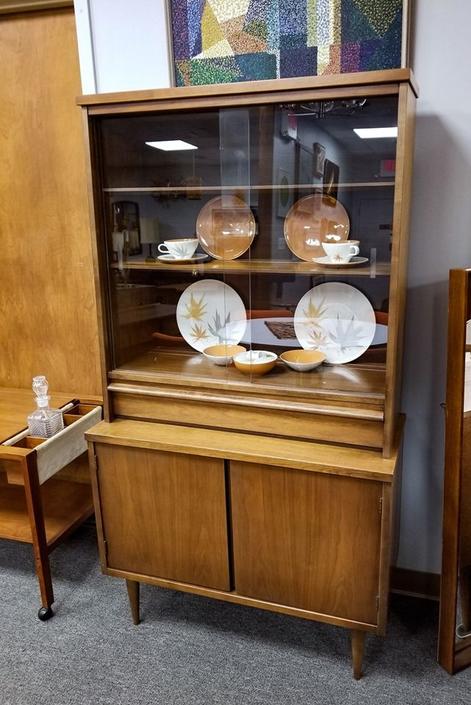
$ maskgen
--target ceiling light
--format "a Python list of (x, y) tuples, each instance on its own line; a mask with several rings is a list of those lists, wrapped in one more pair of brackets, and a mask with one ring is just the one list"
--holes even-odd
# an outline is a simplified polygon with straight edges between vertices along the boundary
[(199, 148), (196, 146), (181, 140), (164, 140), (162, 141), (150, 141), (146, 142), (146, 145), (164, 151), (174, 151), (195, 150)]
[(381, 128), (354, 128), (353, 132), (354, 131), (360, 138), (365, 139), (392, 138), (396, 138), (398, 134), (398, 127), (383, 127)]

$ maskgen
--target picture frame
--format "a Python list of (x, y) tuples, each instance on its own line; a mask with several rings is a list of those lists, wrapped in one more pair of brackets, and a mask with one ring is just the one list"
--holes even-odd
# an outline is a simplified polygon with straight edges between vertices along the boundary
[(324, 166), (323, 181), (323, 190), (324, 194), (332, 197), (336, 199), (338, 194), (339, 174), (339, 166), (333, 162), (325, 158)]
[(313, 168), (312, 166), (313, 175), (318, 178), (322, 178), (324, 174), (324, 165), (326, 157), (326, 149), (321, 143), (315, 142), (313, 145)]

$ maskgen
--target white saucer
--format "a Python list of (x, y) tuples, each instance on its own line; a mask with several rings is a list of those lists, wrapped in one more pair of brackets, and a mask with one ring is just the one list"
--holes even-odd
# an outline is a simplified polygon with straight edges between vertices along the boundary
[(356, 256), (351, 258), (348, 262), (333, 262), (329, 257), (325, 256), (323, 257), (315, 258), (313, 261), (316, 263), (324, 266), (337, 268), (339, 267), (343, 268), (347, 267), (356, 266), (367, 263), (369, 258)]
[(185, 263), (189, 263), (202, 261), (208, 258), (208, 255), (204, 253), (199, 253), (190, 258), (176, 258), (169, 254), (164, 254), (157, 257), (158, 260), (167, 263), (173, 263), (178, 264)]

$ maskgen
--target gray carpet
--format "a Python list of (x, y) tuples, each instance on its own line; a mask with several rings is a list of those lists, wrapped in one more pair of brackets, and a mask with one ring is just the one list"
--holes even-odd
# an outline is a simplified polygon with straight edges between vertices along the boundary
[(388, 638), (368, 638), (363, 681), (356, 682), (351, 679), (348, 635), (343, 629), (145, 586), (141, 589), (143, 623), (136, 628), (131, 624), (124, 582), (101, 575), (98, 566), (94, 529), (85, 526), (51, 555), (56, 596), (55, 617), (45, 624), (37, 620), (38, 594), (30, 547), (5, 541), (0, 541), (0, 589), (2, 604), (2, 623), (0, 631), (0, 705), (318, 705), (369, 703), (377, 705), (468, 705), (471, 701), (471, 670), (450, 678), (435, 662), (437, 609), (434, 603), (395, 596), (392, 602)]

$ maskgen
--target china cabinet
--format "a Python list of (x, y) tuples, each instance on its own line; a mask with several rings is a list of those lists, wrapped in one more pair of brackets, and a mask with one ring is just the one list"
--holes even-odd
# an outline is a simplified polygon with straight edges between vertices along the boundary
[[(402, 423), (399, 405), (411, 174), (416, 88), (409, 69), (80, 97), (89, 148), (91, 212), (96, 238), (96, 280), (101, 321), (105, 420), (89, 432), (103, 571), (126, 579), (135, 622), (139, 619), (138, 588), (140, 581), (351, 628), (355, 677), (360, 677), (364, 633), (385, 631), (392, 536), (392, 501), (400, 451)], [(123, 202), (134, 216), (128, 225), (114, 216)]]

